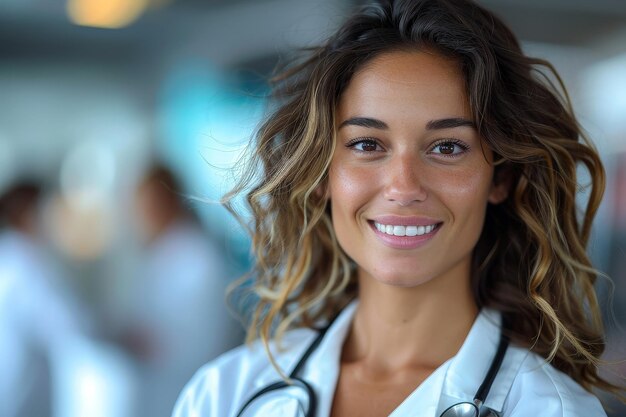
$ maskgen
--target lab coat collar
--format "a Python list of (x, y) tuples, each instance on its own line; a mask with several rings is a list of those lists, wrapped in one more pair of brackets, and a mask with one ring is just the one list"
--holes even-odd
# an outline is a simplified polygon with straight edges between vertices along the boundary
[[(342, 310), (329, 328), (318, 346), (307, 361), (299, 376), (310, 384), (314, 389), (317, 395), (317, 416), (328, 416), (330, 413), (336, 385), (339, 374), (342, 347), (353, 318), (358, 302), (354, 300)], [(277, 364), (287, 375), (291, 373), (306, 350), (317, 336), (318, 332), (306, 329), (300, 329), (289, 332), (285, 335), (282, 345), (282, 349), (273, 349)], [(255, 385), (257, 390), (281, 379), (274, 367), (270, 366), (259, 375)]]
[[(317, 388), (322, 386), (327, 387), (329, 382), (335, 380), (338, 375), (342, 347), (356, 309), (358, 302), (354, 300), (342, 310), (327, 331), (320, 344), (314, 351), (307, 361), (299, 376)], [(282, 371), (287, 375), (291, 373), (306, 350), (317, 336), (319, 331), (307, 329), (297, 329), (286, 333), (279, 346), (272, 345), (272, 351), (277, 364)], [(281, 379), (280, 375), (272, 365), (261, 373), (256, 381), (256, 387), (260, 388)], [(334, 391), (334, 383), (330, 388)], [(335, 379), (329, 379), (333, 374)], [(320, 394), (320, 399), (324, 396)]]
[[(458, 353), (443, 364), (432, 374), (391, 413), (390, 417), (414, 415), (427, 416), (437, 416), (448, 407), (459, 402), (472, 401), (488, 370), (495, 355), (500, 338), (501, 316), (499, 312), (484, 308), (478, 316)], [(340, 369), (340, 362), (343, 343), (350, 327), (359, 301), (354, 301), (343, 310), (328, 330), (320, 344), (309, 358), (302, 371), (300, 376), (312, 385), (317, 393), (318, 401), (318, 416), (326, 416), (330, 413)], [(500, 412), (527, 351), (510, 346), (485, 402), (485, 406)], [(276, 356), (278, 365), (289, 374), (315, 337), (317, 332), (302, 329), (290, 333), (285, 341), (285, 351)], [(257, 380), (257, 386), (262, 387), (281, 378), (273, 367), (268, 367)], [(289, 348), (291, 343), (298, 344), (296, 349)], [(438, 395), (439, 401), (433, 401)]]

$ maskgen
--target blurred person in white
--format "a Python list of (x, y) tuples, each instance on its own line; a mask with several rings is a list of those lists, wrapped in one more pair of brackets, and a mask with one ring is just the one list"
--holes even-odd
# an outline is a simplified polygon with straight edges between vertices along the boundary
[(13, 185), (0, 199), (0, 214), (3, 227), (0, 232), (0, 417), (22, 416), (43, 413), (49, 414), (53, 374), (57, 368), (54, 362), (59, 356), (80, 333), (84, 323), (77, 318), (86, 316), (78, 313), (78, 307), (63, 279), (60, 268), (46, 248), (38, 217), (41, 188), (35, 183), (23, 182)]
[(224, 295), (228, 280), (228, 269), (222, 249), (210, 239), (192, 213), (185, 205), (183, 195), (176, 179), (170, 170), (161, 166), (155, 166), (149, 170), (137, 189), (136, 200), (137, 223), (144, 248), (139, 273), (133, 286), (130, 325), (125, 340), (139, 361), (140, 383), (137, 415), (154, 417), (169, 416), (178, 394), (190, 376), (200, 365), (241, 342), (243, 335), (241, 328), (227, 311)]

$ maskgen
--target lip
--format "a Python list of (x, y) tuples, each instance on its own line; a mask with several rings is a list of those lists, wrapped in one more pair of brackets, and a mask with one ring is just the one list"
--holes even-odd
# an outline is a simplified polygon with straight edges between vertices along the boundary
[[(432, 219), (428, 219), (413, 217), (414, 218), (391, 216), (382, 216), (368, 222), (372, 230), (380, 241), (386, 246), (396, 249), (417, 249), (427, 244), (440, 230), (443, 223)], [(384, 233), (377, 230), (374, 222), (390, 225), (406, 225), (423, 226), (436, 224), (435, 229), (429, 233), (423, 235), (409, 236), (395, 236)]]

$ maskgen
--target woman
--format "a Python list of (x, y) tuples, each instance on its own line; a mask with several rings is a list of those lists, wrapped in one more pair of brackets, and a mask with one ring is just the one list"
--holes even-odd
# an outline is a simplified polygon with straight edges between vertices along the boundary
[[(554, 71), (548, 63), (524, 56), (513, 34), (495, 16), (468, 0), (401, 0), (377, 2), (358, 11), (322, 46), (277, 79), (276, 95), (282, 103), (260, 129), (248, 174), (226, 201), (249, 187), (248, 200), (254, 216), (252, 236), (257, 261), (253, 275), (258, 304), (250, 326), (251, 345), (230, 351), (200, 371), (181, 395), (174, 416), (457, 416), (605, 416), (591, 389), (620, 390), (598, 375), (597, 365), (605, 344), (593, 285), (596, 275), (584, 250), (605, 183), (599, 157), (581, 133), (570, 106), (538, 68)], [(591, 179), (589, 200), (579, 221), (575, 201), (577, 163), (585, 164)]]

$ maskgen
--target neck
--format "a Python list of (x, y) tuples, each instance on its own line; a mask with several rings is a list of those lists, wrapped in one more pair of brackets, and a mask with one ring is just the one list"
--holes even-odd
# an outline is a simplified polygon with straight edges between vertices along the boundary
[(478, 313), (472, 294), (469, 281), (469, 271), (467, 274), (443, 276), (411, 288), (397, 287), (381, 283), (363, 273), (359, 274), (359, 303), (352, 327), (344, 345), (343, 358), (344, 362), (358, 362), (374, 370), (384, 373), (409, 368), (416, 368), (434, 369), (456, 354), (466, 337)]

